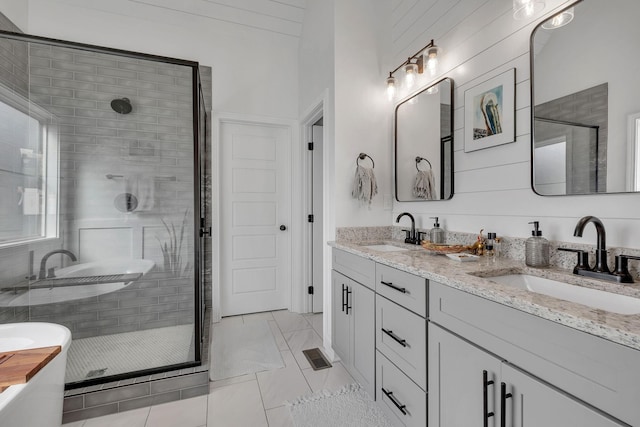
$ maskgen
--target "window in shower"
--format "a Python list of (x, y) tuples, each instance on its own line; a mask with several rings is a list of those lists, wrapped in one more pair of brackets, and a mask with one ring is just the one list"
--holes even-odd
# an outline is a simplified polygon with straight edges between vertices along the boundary
[[(206, 117), (199, 93), (198, 63), (194, 62), (64, 42), (17, 34), (3, 34), (5, 49), (0, 49), (0, 59), (16, 64), (16, 77), (0, 73), (0, 91), (17, 92), (31, 105), (26, 111), (0, 107), (0, 127), (13, 130), (23, 154), (14, 156), (23, 188), (39, 188), (42, 218), (25, 229), (34, 236), (54, 232), (48, 228), (58, 223), (57, 238), (31, 242), (19, 251), (0, 251), (0, 323), (25, 320), (60, 323), (73, 332), (66, 373), (68, 389), (199, 365), (202, 350), (201, 219), (200, 144), (204, 134), (199, 118)], [(10, 234), (7, 221), (1, 221), (0, 234)], [(16, 191), (19, 186), (14, 180), (5, 191)], [(27, 170), (35, 178), (25, 183)]]
[(58, 196), (58, 151), (57, 128), (54, 117), (50, 113), (34, 104), (19, 94), (0, 85), (0, 198), (3, 202), (0, 208), (0, 245), (5, 247), (57, 236), (58, 226), (57, 216)]

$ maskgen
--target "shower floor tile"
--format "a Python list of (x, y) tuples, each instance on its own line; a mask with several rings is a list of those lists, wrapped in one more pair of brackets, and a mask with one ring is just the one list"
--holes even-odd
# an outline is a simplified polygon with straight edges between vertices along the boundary
[(193, 325), (182, 325), (176, 326), (78, 339), (72, 341), (68, 354), (65, 382), (69, 383), (94, 378), (147, 369), (155, 367), (183, 363), (193, 359), (189, 357), (192, 351)]

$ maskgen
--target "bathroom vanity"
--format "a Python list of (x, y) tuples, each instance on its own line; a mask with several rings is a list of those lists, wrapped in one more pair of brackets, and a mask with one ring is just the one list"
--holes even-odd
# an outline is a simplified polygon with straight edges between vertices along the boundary
[[(515, 274), (541, 276), (568, 283), (577, 287), (604, 290), (640, 299), (640, 289), (573, 276), (567, 271), (551, 268), (535, 270), (517, 261), (502, 259), (492, 262), (461, 263), (410, 245), (388, 242), (383, 246), (339, 242), (333, 244), (333, 346), (349, 371), (373, 396), (392, 422), (400, 426), (554, 426), (577, 425), (584, 427), (640, 425), (640, 313), (619, 314), (534, 292), (491, 280), (492, 276)], [(343, 318), (348, 307), (353, 326), (346, 327)]]

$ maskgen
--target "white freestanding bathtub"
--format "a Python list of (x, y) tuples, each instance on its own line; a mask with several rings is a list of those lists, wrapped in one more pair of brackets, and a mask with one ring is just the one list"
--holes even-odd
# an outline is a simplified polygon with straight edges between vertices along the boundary
[(51, 323), (27, 322), (0, 325), (0, 352), (42, 347), (61, 345), (61, 351), (27, 383), (10, 386), (4, 392), (0, 393), (0, 426), (5, 427), (25, 427), (30, 426), (47, 427), (60, 426), (62, 421), (64, 385), (67, 352), (71, 342), (71, 333), (66, 327)]

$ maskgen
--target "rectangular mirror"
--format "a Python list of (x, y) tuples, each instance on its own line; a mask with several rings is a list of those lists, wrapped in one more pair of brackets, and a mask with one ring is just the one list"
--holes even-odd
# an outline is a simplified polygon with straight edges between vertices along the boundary
[(397, 105), (395, 113), (395, 190), (396, 198), (399, 202), (449, 200), (453, 195), (453, 79), (445, 78)]
[(640, 98), (633, 95), (640, 92), (640, 80), (636, 77), (640, 61), (634, 53), (640, 34), (637, 18), (640, 14), (640, 3), (636, 0), (617, 0), (615, 7), (603, 0), (583, 0), (575, 3), (536, 27), (531, 36), (532, 144), (532, 188), (539, 195), (566, 195), (635, 192), (640, 190)]

